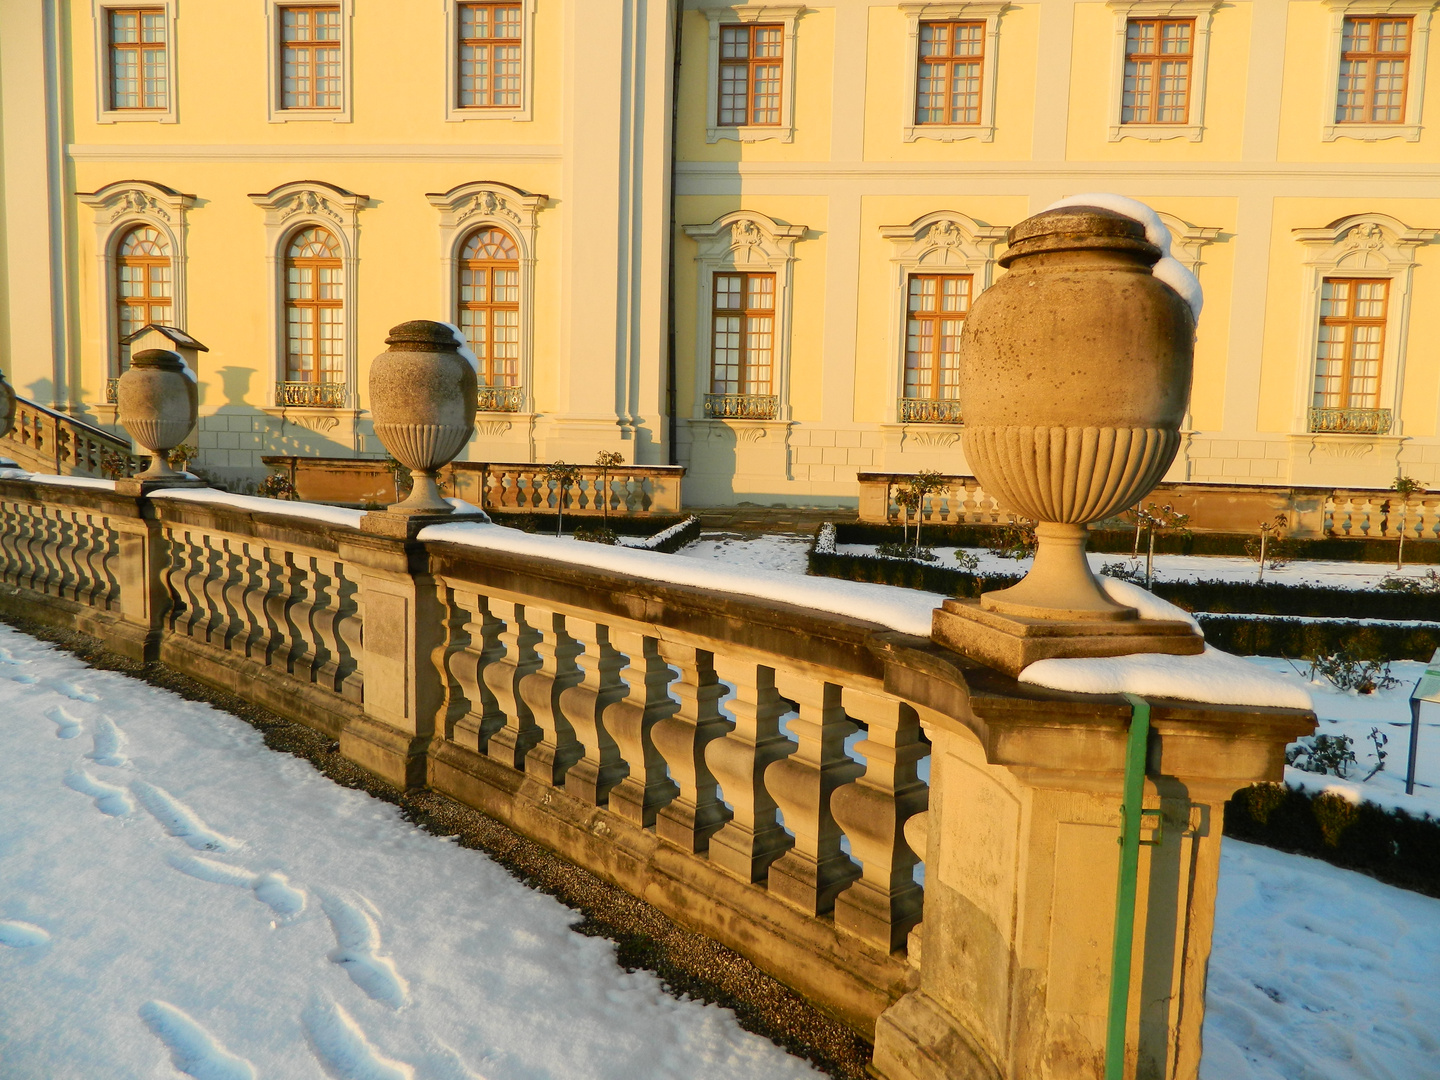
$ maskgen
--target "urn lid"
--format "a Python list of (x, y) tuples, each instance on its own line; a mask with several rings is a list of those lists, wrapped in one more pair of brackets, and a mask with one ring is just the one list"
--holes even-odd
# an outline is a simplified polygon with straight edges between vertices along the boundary
[(155, 369), (172, 372), (184, 372), (186, 368), (181, 356), (175, 351), (163, 349), (147, 349), (133, 354), (130, 359), (130, 368)]
[(458, 348), (454, 333), (448, 325), (430, 320), (411, 320), (392, 327), (385, 341), (393, 351), (426, 352), (456, 352)]
[(1133, 219), (1103, 208), (1088, 206), (1067, 206), (1036, 214), (1020, 222), (1008, 231), (1008, 251), (997, 261), (1006, 268), (1016, 259), (1043, 253), (1085, 250), (1105, 250), (1132, 254), (1148, 265), (1152, 265), (1162, 257), (1161, 249), (1145, 240), (1145, 226)]

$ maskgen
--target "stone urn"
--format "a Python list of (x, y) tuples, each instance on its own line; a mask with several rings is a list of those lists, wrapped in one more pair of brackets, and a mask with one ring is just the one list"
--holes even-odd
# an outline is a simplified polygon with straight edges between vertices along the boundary
[(461, 354), (453, 332), (446, 324), (416, 319), (392, 328), (385, 342), (391, 347), (372, 362), (369, 380), (370, 404), (375, 433), (391, 455), (412, 471), (414, 483), (409, 497), (389, 508), (392, 513), (423, 515), (451, 513), (453, 508), (441, 496), (436, 480), (437, 471), (459, 454), (472, 435), (477, 404), (477, 372)]
[(1102, 591), (1085, 558), (1088, 525), (1130, 507), (1155, 487), (1173, 460), (1190, 391), (1196, 320), (1184, 298), (1150, 273), (1163, 252), (1147, 241), (1142, 224), (1109, 210), (1074, 205), (1038, 214), (1010, 229), (1008, 252), (999, 260), (1010, 272), (976, 299), (962, 332), (960, 397), (967, 460), (982, 485), (1006, 507), (1037, 522), (1037, 549), (1032, 570), (1017, 586), (983, 595), (980, 607), (1001, 614), (1041, 619), (1124, 620), (1136, 618), (1135, 610), (1115, 603)]
[(151, 454), (151, 465), (134, 479), (148, 483), (185, 482), (194, 478), (172, 468), (167, 461), (168, 455), (195, 427), (198, 417), (198, 388), (178, 352), (162, 349), (149, 349), (132, 354), (129, 367), (119, 378), (117, 392), (117, 410), (119, 422), (137, 443)]

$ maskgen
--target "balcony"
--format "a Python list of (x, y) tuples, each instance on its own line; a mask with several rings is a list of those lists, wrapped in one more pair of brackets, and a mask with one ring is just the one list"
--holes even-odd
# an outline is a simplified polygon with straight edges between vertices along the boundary
[(479, 386), (478, 391), (478, 412), (497, 412), (512, 413), (521, 411), (524, 395), (522, 386)]
[(1389, 409), (1339, 408), (1310, 408), (1309, 413), (1309, 432), (1314, 433), (1335, 433), (1373, 435), (1384, 435), (1390, 432), (1393, 422), (1393, 412)]
[(929, 423), (960, 424), (962, 420), (959, 401), (955, 399), (900, 398), (898, 402), (899, 419), (903, 423)]
[(345, 404), (347, 383), (276, 382), (276, 406), (281, 407), (342, 408)]
[(118, 401), (118, 378), (109, 378), (106, 382), (105, 399), (106, 403), (115, 405)]
[(706, 394), (704, 404), (704, 410), (706, 418), (772, 420), (776, 418), (779, 408), (779, 395), (735, 394)]

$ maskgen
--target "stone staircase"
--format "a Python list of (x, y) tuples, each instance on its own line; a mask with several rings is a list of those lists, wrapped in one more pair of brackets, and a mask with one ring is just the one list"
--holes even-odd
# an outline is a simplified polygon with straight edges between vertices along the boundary
[(99, 478), (105, 475), (108, 466), (111, 475), (132, 473), (143, 467), (143, 459), (132, 453), (130, 442), (83, 421), (51, 409), (17, 395), (13, 429), (0, 440), (0, 455), (9, 457), (21, 467), (34, 472)]

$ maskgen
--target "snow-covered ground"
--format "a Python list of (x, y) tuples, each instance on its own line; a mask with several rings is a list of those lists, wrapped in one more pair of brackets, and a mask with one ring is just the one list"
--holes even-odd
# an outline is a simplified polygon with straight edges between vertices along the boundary
[(519, 883), (485, 857), (405, 824), (393, 807), (331, 783), (302, 760), (268, 751), (256, 731), (230, 716), (113, 673), (92, 670), (66, 654), (0, 626), (0, 1075), (7, 1080), (82, 1080), (189, 1075), (198, 1079), (426, 1080), (731, 1077), (795, 1078), (816, 1075), (808, 1064), (739, 1027), (729, 1010), (671, 998), (652, 974), (619, 969), (610, 942), (572, 932), (579, 915)]
[[(728, 1010), (670, 998), (651, 974), (620, 970), (609, 942), (571, 932), (579, 917), (549, 897), (526, 889), (488, 859), (406, 824), (393, 807), (327, 781), (304, 761), (266, 750), (257, 732), (235, 718), (119, 675), (90, 669), (69, 655), (0, 626), (0, 1075), (7, 1080), (89, 1080), (114, 1077), (436, 1080), (814, 1076), (810, 1066), (738, 1027)], [(1408, 1080), (1431, 1074), (1440, 1044), (1440, 903), (1307, 859), (1225, 842), (1201, 1075), (1208, 1080)]]
[[(1392, 563), (1337, 561), (1296, 561), (1277, 568), (1266, 568), (1264, 581), (1294, 585), (1318, 585), (1336, 588), (1373, 589), (1387, 576), (1422, 577), (1429, 571), (1440, 569), (1432, 565), (1407, 565), (1399, 571)], [(1241, 557), (1156, 555), (1154, 561), (1155, 578), (1162, 581), (1207, 580), (1235, 582), (1253, 582), (1259, 580), (1259, 566), (1256, 561)], [(1017, 560), (1000, 556), (990, 549), (978, 548), (934, 547), (936, 565), (953, 568), (957, 565), (957, 554), (969, 554), (978, 560), (976, 573), (994, 575), (1017, 575), (1028, 571), (1031, 559)], [(1087, 556), (1094, 571), (1098, 573), (1106, 564), (1118, 562), (1137, 567), (1143, 574), (1145, 563), (1143, 552), (1138, 561), (1131, 561), (1129, 554), (1088, 552)], [(875, 555), (875, 544), (837, 544), (837, 554)]]

